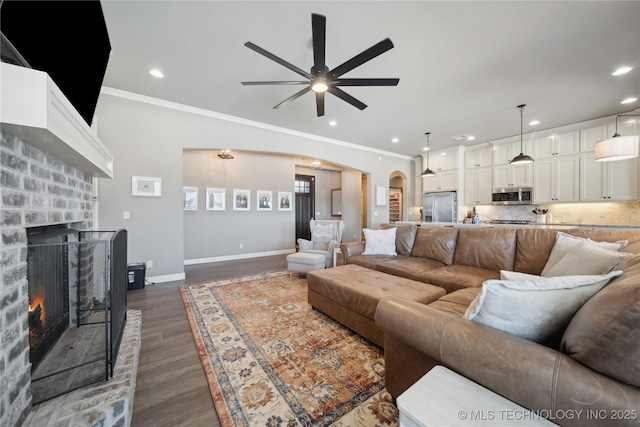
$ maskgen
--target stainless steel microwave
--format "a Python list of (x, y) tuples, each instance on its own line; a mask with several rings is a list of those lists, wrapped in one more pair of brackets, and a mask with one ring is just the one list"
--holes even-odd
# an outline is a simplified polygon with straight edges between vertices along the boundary
[(492, 204), (501, 205), (521, 205), (532, 204), (532, 187), (508, 187), (506, 188), (497, 188), (493, 190), (492, 197)]

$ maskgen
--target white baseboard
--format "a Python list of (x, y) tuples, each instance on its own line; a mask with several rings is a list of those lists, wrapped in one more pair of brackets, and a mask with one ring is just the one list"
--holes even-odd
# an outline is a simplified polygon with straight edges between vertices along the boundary
[(146, 277), (144, 282), (158, 283), (169, 282), (179, 280), (183, 280), (187, 277), (186, 276), (184, 272), (182, 273), (174, 274), (159, 276)]
[(264, 252), (257, 253), (239, 254), (223, 256), (215, 257), (203, 258), (184, 260), (184, 265), (193, 265), (197, 264), (218, 262), (225, 261), (246, 259), (251, 258), (255, 258), (268, 256), (288, 254), (296, 252), (295, 248), (290, 249)]

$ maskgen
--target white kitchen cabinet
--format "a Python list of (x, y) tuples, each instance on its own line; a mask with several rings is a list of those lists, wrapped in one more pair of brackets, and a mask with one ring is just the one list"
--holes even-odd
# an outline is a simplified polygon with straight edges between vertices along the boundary
[(587, 153), (580, 156), (580, 201), (586, 202), (601, 201), (633, 201), (638, 199), (638, 158), (611, 162), (596, 162), (594, 153)]
[[(461, 163), (461, 159), (460, 159), (462, 151), (460, 146), (457, 146), (447, 149), (435, 151), (429, 153), (429, 168), (435, 172), (458, 169)], [(423, 156), (423, 164), (427, 167), (426, 152)]]
[(465, 169), (479, 168), (484, 167), (488, 167), (492, 166), (492, 148), (490, 144), (480, 144), (480, 145), (467, 148), (464, 155), (465, 161)]
[(533, 204), (547, 203), (568, 202), (578, 202), (580, 199), (579, 183), (580, 173), (580, 158), (577, 154), (572, 156), (564, 156), (553, 158), (545, 158), (534, 161), (533, 170)]
[(534, 159), (540, 159), (566, 155), (578, 154), (580, 149), (580, 135), (578, 131), (556, 134), (534, 139), (533, 144), (533, 155)]
[(493, 187), (496, 188), (521, 187), (532, 187), (532, 168), (531, 164), (510, 165), (506, 164), (506, 165), (493, 166)]
[[(589, 152), (594, 152), (596, 142), (612, 137), (616, 131), (615, 123), (592, 127), (580, 130), (580, 152), (584, 153)], [(638, 127), (637, 120), (632, 120), (624, 121), (625, 117), (620, 117), (618, 121), (617, 131), (620, 136), (638, 135)], [(633, 119), (633, 117), (627, 117), (627, 119)]]
[(436, 176), (424, 177), (423, 188), (425, 193), (429, 192), (446, 191), (458, 191), (458, 170), (448, 171), (436, 172)]
[[(521, 153), (521, 146), (519, 138), (517, 141), (506, 143), (494, 143), (493, 148), (493, 165), (508, 164), (515, 157)], [(522, 153), (531, 155), (531, 143), (528, 141), (524, 141), (522, 145)]]
[(492, 183), (492, 168), (488, 167), (483, 168), (470, 169), (465, 171), (464, 182), (464, 199), (465, 205), (491, 204), (492, 198), (492, 192), (493, 188)]

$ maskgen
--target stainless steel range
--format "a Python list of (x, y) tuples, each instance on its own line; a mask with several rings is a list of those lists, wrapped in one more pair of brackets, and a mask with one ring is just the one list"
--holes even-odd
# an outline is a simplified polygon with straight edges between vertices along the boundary
[(532, 221), (530, 220), (522, 220), (502, 219), (497, 219), (495, 220), (490, 220), (489, 223), (492, 224), (508, 224), (527, 225), (532, 223)]

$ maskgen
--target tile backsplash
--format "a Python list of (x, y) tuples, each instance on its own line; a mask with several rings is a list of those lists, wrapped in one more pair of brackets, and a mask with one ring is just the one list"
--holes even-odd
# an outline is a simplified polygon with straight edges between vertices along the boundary
[(531, 211), (535, 209), (548, 209), (551, 216), (551, 222), (547, 217), (547, 222), (558, 224), (564, 223), (569, 224), (610, 225), (640, 226), (640, 202), (609, 202), (607, 203), (572, 203), (504, 206), (490, 205), (482, 205), (476, 206), (477, 213), (483, 221), (498, 219), (528, 220), (535, 221), (537, 216)]

